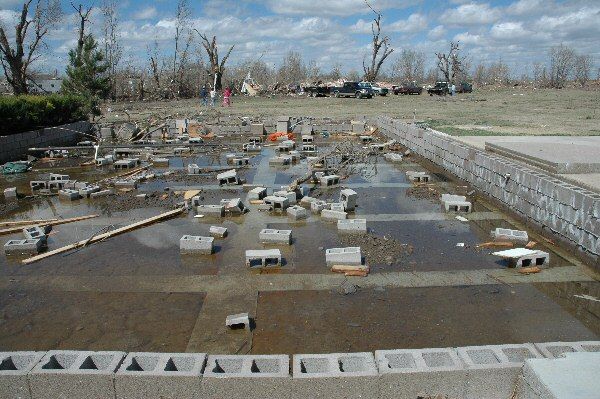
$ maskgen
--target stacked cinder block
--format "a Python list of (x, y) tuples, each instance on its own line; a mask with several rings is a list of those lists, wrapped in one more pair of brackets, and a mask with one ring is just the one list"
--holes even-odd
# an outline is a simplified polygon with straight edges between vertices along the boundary
[(317, 214), (321, 213), (324, 209), (327, 209), (331, 206), (326, 201), (320, 200), (313, 200), (310, 205), (312, 213)]
[(576, 352), (600, 352), (600, 341), (581, 341), (577, 342), (558, 342), (536, 343), (534, 345), (539, 352), (546, 358), (551, 358), (562, 357), (565, 353)]
[(28, 377), (29, 373), (33, 368), (44, 356), (45, 352), (37, 352), (26, 351), (22, 352), (0, 352), (0, 398), (16, 398), (27, 399), (31, 398)]
[(201, 214), (211, 216), (223, 217), (225, 214), (225, 206), (221, 205), (203, 205), (205, 204), (196, 206), (196, 210), (197, 214)]
[(267, 191), (267, 189), (263, 187), (256, 187), (254, 188), (248, 192), (247, 199), (250, 200), (261, 200), (266, 197)]
[(76, 398), (115, 399), (114, 374), (125, 355), (125, 352), (113, 352), (105, 351), (101, 352), (69, 351), (54, 350), (46, 353), (39, 363), (29, 372), (29, 380), (32, 398)]
[(289, 357), (285, 355), (209, 355), (202, 382), (203, 397), (208, 399), (233, 398), (263, 399), (268, 398), (290, 398), (292, 382), (289, 372)]
[(427, 158), (502, 203), (508, 208), (530, 221), (549, 229), (578, 248), (595, 257), (600, 256), (600, 195), (560, 180), (548, 174), (457, 142), (450, 137), (430, 129), (425, 130), (387, 117), (380, 117), (376, 121), (382, 133), (404, 145), (417, 154)]
[(115, 376), (116, 399), (155, 399), (170, 398), (195, 399), (206, 398), (202, 395), (201, 384), (207, 354), (201, 353), (149, 353), (140, 352), (136, 353), (129, 353), (121, 365)]
[(59, 198), (71, 201), (79, 199), (81, 197), (79, 192), (78, 190), (68, 189), (63, 189), (58, 192)]
[(464, 362), (467, 372), (467, 376), (464, 396), (471, 398), (508, 397), (512, 394), (521, 370), (526, 359), (543, 357), (536, 349), (533, 344), (511, 344), (509, 345), (498, 345), (463, 347), (457, 348), (458, 357)]
[(321, 212), (321, 216), (323, 219), (335, 221), (336, 220), (342, 220), (347, 218), (347, 213), (342, 210), (326, 209), (322, 209)]
[(293, 356), (293, 374), (292, 399), (311, 398), (376, 398), (379, 391), (379, 377), (373, 354), (369, 352), (356, 353), (310, 354), (298, 354)]
[(416, 349), (386, 350), (376, 351), (375, 355), (380, 375), (380, 398), (414, 399), (419, 396), (433, 396), (442, 393), (450, 397), (462, 398), (467, 377), (467, 371), (453, 348), (429, 348), (425, 349)]

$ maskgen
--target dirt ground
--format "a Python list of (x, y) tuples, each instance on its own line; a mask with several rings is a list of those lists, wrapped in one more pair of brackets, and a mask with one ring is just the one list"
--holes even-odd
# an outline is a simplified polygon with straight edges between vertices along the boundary
[(303, 96), (251, 97), (234, 97), (232, 108), (203, 108), (197, 99), (165, 102), (140, 102), (109, 104), (104, 107), (103, 122), (124, 122), (128, 120), (143, 121), (153, 115), (180, 117), (196, 117), (202, 120), (215, 114), (254, 118), (283, 115), (340, 118), (351, 118), (361, 115), (386, 115), (407, 120), (425, 121), (433, 127), (454, 135), (600, 135), (598, 124), (600, 117), (600, 91), (588, 91), (573, 89), (554, 90), (548, 89), (527, 89), (516, 87), (496, 90), (477, 90), (471, 94), (460, 94), (454, 98), (423, 95), (417, 96), (390, 96), (359, 100), (350, 98), (307, 98)]

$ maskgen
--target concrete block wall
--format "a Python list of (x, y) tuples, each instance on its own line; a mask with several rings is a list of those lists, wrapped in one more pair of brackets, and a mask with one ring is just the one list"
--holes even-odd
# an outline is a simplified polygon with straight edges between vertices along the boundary
[(597, 259), (600, 254), (600, 194), (573, 185), (560, 180), (547, 173), (514, 162), (505, 158), (482, 151), (458, 142), (446, 134), (429, 129), (425, 129), (386, 117), (380, 117), (370, 122), (377, 125), (382, 133), (395, 140), (417, 154), (426, 158), (474, 186), (481, 191), (499, 201), (527, 220), (550, 230), (585, 253)]
[(600, 352), (600, 341), (583, 341), (479, 346), (452, 348), (400, 349), (357, 353), (301, 354), (293, 355), (291, 371), (289, 355), (208, 355), (201, 353), (149, 353), (99, 352), (56, 350), (45, 352), (0, 352), (0, 398), (45, 399), (49, 398), (176, 399), (192, 399), (242, 397), (247, 398), (326, 398), (413, 399), (419, 396), (443, 394), (452, 397), (469, 399), (504, 398), (510, 397), (522, 373), (523, 364), (527, 359), (560, 357), (571, 352)]
[[(352, 132), (352, 126), (350, 122), (339, 123), (329, 122), (321, 120), (314, 120), (304, 119), (304, 122), (297, 124), (299, 118), (294, 118), (290, 118), (290, 123), (293, 127), (290, 131), (295, 134), (301, 134), (303, 123), (312, 124), (314, 133), (326, 132), (333, 133)], [(213, 133), (226, 136), (241, 135), (249, 135), (251, 132), (251, 124), (244, 125), (238, 124), (236, 125), (212, 125), (208, 127)], [(277, 131), (277, 120), (265, 120), (263, 122), (266, 133), (269, 134), (273, 133)]]
[(75, 145), (82, 138), (81, 133), (87, 133), (91, 128), (91, 124), (86, 121), (81, 121), (68, 124), (20, 133), (8, 136), (0, 136), (0, 164), (21, 159), (26, 158), (30, 147), (65, 146)]

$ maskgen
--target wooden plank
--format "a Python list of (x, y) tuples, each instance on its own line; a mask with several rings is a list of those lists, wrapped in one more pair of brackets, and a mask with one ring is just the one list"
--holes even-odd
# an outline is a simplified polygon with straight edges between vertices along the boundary
[(10, 234), (21, 232), (24, 228), (33, 226), (37, 225), (46, 226), (51, 226), (65, 224), (98, 217), (100, 215), (88, 215), (84, 216), (65, 219), (57, 219), (57, 220), (45, 223), (37, 223), (26, 225), (21, 225), (17, 227), (11, 227), (6, 229), (0, 230), (0, 236)]
[(75, 249), (87, 245), (124, 233), (149, 225), (162, 220), (170, 218), (183, 212), (185, 208), (179, 208), (144, 220), (98, 235), (92, 237), (88, 239), (79, 241), (75, 243), (25, 259), (21, 262), (24, 264), (29, 264), (48, 257)]
[(14, 226), (26, 224), (27, 225), (47, 224), (48, 223), (60, 220), (55, 218), (56, 219), (48, 219), (28, 220), (12, 221), (0, 222), (0, 226)]

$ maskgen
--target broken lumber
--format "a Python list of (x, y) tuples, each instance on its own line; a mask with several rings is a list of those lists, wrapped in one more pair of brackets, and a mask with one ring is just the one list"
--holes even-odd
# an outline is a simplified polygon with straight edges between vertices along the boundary
[(525, 246), (526, 247), (524, 248), (531, 249), (537, 245), (537, 242), (533, 241), (529, 241)]
[(48, 219), (28, 220), (12, 221), (0, 222), (0, 226), (14, 226), (26, 224), (27, 225), (32, 225), (45, 224), (59, 220), (59, 219), (54, 218), (56, 219)]
[(331, 267), (331, 271), (336, 273), (357, 272), (367, 272), (369, 271), (369, 267), (365, 265), (356, 266), (350, 265), (334, 265)]
[(100, 215), (89, 215), (85, 216), (77, 217), (65, 219), (56, 219), (58, 220), (42, 223), (35, 223), (27, 225), (20, 225), (16, 227), (11, 227), (6, 229), (0, 230), (0, 236), (10, 234), (21, 232), (24, 228), (33, 226), (37, 225), (46, 226), (51, 226), (69, 223), (75, 222), (92, 218), (98, 217)]
[(177, 208), (177, 209), (163, 213), (153, 217), (149, 218), (143, 220), (102, 234), (96, 235), (91, 238), (74, 243), (48, 252), (25, 259), (21, 262), (24, 264), (29, 264), (57, 254), (63, 253), (84, 246), (113, 237), (114, 236), (134, 230), (175, 216), (183, 212), (185, 208)]
[(492, 242), (487, 242), (479, 244), (475, 247), (480, 248), (503, 247), (512, 248), (514, 245), (514, 243), (505, 241), (490, 241)]
[(533, 266), (529, 267), (525, 267), (518, 269), (518, 273), (523, 274), (528, 274), (539, 273), (541, 270), (541, 268), (537, 266)]
[(350, 276), (365, 277), (369, 274), (368, 273), (367, 271), (348, 271), (343, 274), (346, 276)]

